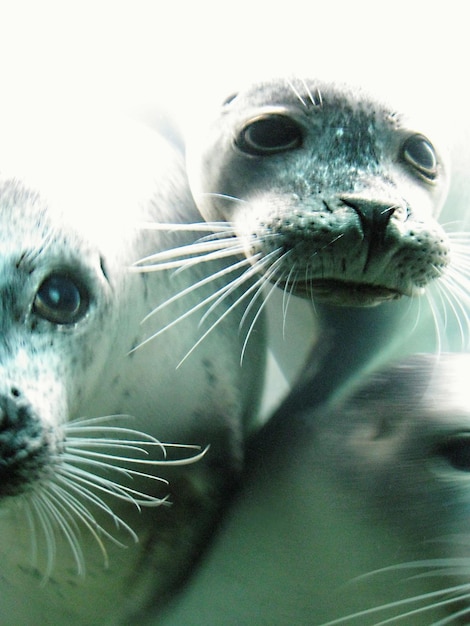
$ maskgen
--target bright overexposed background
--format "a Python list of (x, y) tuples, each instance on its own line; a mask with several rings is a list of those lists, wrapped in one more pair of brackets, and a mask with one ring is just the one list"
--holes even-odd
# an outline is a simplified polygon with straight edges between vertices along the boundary
[[(345, 79), (363, 84), (369, 88), (384, 87), (400, 101), (434, 120), (450, 148), (453, 164), (453, 182), (442, 220), (447, 223), (458, 219), (466, 229), (470, 220), (468, 171), (470, 166), (469, 73), (470, 50), (466, 1), (458, 0), (394, 0), (290, 0), (285, 2), (258, 0), (79, 0), (2, 0), (0, 8), (0, 121), (51, 111), (66, 118), (71, 125), (83, 109), (127, 110), (148, 123), (161, 108), (168, 109), (184, 129), (196, 124), (205, 110), (236, 90), (241, 82), (271, 74), (285, 74)], [(44, 144), (44, 156), (47, 160), (48, 146)]]
[(467, 3), (462, 1), (398, 0), (392, 2), (377, 0), (291, 0), (284, 2), (257, 0), (171, 0), (80, 0), (3, 0), (0, 5), (0, 114), (5, 115), (71, 105), (137, 109), (147, 112), (158, 105), (168, 107), (182, 123), (197, 123), (198, 112), (209, 103), (234, 91), (241, 82), (270, 73), (346, 78), (375, 85), (382, 84), (433, 112), (447, 126), (450, 143), (458, 146), (458, 170), (463, 162), (469, 138), (468, 103), (468, 67), (469, 57)]
[(83, 0), (79, 2), (60, 0), (4, 0), (0, 6), (1, 100), (25, 105), (44, 106), (51, 100), (72, 97), (77, 101), (115, 104), (170, 103), (180, 113), (193, 109), (212, 91), (234, 90), (239, 81), (267, 72), (294, 72), (306, 75), (325, 74), (367, 78), (396, 85), (397, 89), (429, 98), (455, 117), (466, 111), (464, 99), (467, 93), (468, 37), (467, 4), (458, 0), (437, 1), (325, 0), (292, 0), (285, 2), (251, 0), (175, 0), (164, 2), (157, 0)]

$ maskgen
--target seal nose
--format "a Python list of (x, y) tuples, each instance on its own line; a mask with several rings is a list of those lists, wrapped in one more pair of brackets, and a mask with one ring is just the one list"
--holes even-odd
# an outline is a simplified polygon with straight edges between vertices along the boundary
[(364, 198), (352, 197), (341, 197), (341, 201), (347, 206), (354, 210), (358, 216), (365, 239), (379, 241), (383, 242), (390, 219), (398, 207), (397, 205), (390, 205), (390, 203), (379, 202)]
[(384, 249), (387, 229), (388, 225), (393, 214), (400, 207), (391, 204), (353, 196), (342, 196), (341, 200), (343, 204), (351, 208), (358, 216), (365, 243), (368, 245), (367, 256), (363, 271), (366, 272), (372, 259), (376, 256)]

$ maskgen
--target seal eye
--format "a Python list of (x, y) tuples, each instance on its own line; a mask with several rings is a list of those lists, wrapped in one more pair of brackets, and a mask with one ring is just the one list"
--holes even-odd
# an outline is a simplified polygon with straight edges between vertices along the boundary
[(294, 149), (302, 146), (302, 131), (298, 124), (285, 115), (274, 114), (267, 116), (258, 118), (247, 123), (240, 132), (236, 140), (236, 144), (238, 148), (250, 155), (261, 156), (269, 155)]
[(411, 136), (406, 139), (402, 147), (402, 155), (403, 159), (423, 176), (431, 180), (435, 179), (437, 175), (437, 158), (434, 148), (429, 140), (422, 135), (417, 134)]
[(451, 466), (456, 469), (462, 471), (470, 472), (470, 434), (463, 434), (450, 440), (439, 449), (440, 456), (444, 457)]
[(75, 279), (66, 274), (60, 273), (54, 273), (44, 280), (37, 292), (34, 300), (33, 307), (34, 312), (41, 317), (55, 324), (70, 324), (76, 322), (85, 314), (88, 304), (88, 298), (82, 288)]

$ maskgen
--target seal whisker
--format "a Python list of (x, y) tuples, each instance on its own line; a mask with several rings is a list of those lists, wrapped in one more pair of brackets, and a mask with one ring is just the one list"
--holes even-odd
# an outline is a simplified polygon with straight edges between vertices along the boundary
[[(275, 282), (277, 287), (282, 278), (282, 275), (275, 280), (271, 278), (277, 271), (277, 267), (282, 260), (282, 256), (273, 262), (273, 263), (269, 265), (267, 270), (264, 270), (264, 263), (265, 259), (261, 259), (257, 262), (255, 267), (261, 275), (259, 280), (257, 282), (258, 288), (248, 304), (240, 321), (239, 328), (243, 326), (253, 307), (256, 303), (258, 299), (262, 297), (266, 298), (265, 286), (271, 282)], [(270, 287), (268, 294), (273, 291)]]
[(232, 238), (227, 240), (227, 244), (231, 241), (231, 245), (227, 245), (225, 249), (219, 249), (215, 248), (215, 250), (206, 254), (186, 259), (178, 268), (177, 266), (175, 273), (179, 273), (185, 271), (202, 262), (207, 262), (235, 256), (237, 257), (243, 254), (244, 250), (244, 246), (238, 242), (238, 240)]
[[(86, 489), (81, 488), (75, 484), (71, 485), (69, 479), (63, 481), (65, 488), (58, 484), (54, 484), (50, 485), (50, 489), (54, 491), (64, 504), (71, 512), (85, 527), (90, 533), (98, 545), (103, 558), (103, 565), (106, 569), (109, 565), (108, 553), (102, 537), (107, 539), (119, 548), (125, 548), (126, 544), (118, 540), (113, 534), (109, 532), (100, 524), (99, 524), (94, 516), (83, 503), (73, 494), (69, 492), (71, 488), (83, 498), (94, 495)], [(128, 532), (134, 543), (138, 543), (138, 538), (130, 526), (126, 524), (110, 510), (105, 512), (111, 516), (117, 528), (122, 528)], [(99, 498), (95, 498), (97, 502), (101, 502), (106, 509), (106, 504)]]
[[(261, 276), (230, 305), (222, 314), (203, 334), (178, 364), (177, 367), (178, 369), (202, 342), (220, 323), (254, 291), (258, 289), (259, 285), (264, 283), (265, 277)], [(238, 279), (232, 282), (238, 284), (243, 284), (248, 278), (248, 277), (257, 272), (256, 268), (253, 267), (248, 270)], [(224, 298), (228, 296), (228, 292), (230, 288), (235, 290), (235, 284), (229, 284), (229, 289), (224, 288), (219, 290), (222, 294), (219, 299), (221, 303)], [(207, 315), (207, 311), (204, 316), (205, 318)], [(278, 251), (274, 251), (272, 254), (276, 253)], [(214, 304), (210, 306), (213, 308)]]
[[(249, 339), (257, 321), (263, 311), (267, 305), (273, 293), (278, 286), (281, 281), (281, 277), (279, 277), (277, 281), (271, 284), (268, 293), (265, 293), (260, 305), (251, 322), (246, 335), (243, 345), (240, 358), (240, 364), (242, 364)], [(260, 293), (261, 289), (257, 292)], [(256, 298), (257, 294), (253, 297)], [(250, 301), (250, 306), (252, 304)]]
[[(186, 262), (186, 259), (177, 259), (166, 263), (162, 262), (168, 259), (173, 259), (177, 256), (189, 256), (193, 262), (197, 263), (216, 258), (223, 258), (223, 248), (234, 249), (234, 238), (229, 238), (226, 240), (222, 240), (198, 242), (175, 248), (147, 256), (135, 262), (130, 269), (134, 271), (143, 272), (147, 272), (171, 269), (177, 267)], [(220, 252), (220, 255), (210, 255), (205, 253)], [(196, 253), (198, 256), (193, 258)], [(224, 256), (230, 256), (228, 253)]]
[(49, 508), (47, 505), (47, 498), (45, 497), (44, 492), (34, 492), (29, 499), (29, 503), (31, 510), (36, 516), (44, 537), (45, 542), (46, 564), (43, 577), (46, 580), (50, 578), (56, 557), (56, 542), (54, 532), (49, 517)]
[[(65, 503), (60, 494), (54, 494), (54, 486), (52, 485), (50, 489), (43, 494), (43, 499), (47, 504), (47, 510), (52, 519), (65, 538), (71, 550), (75, 562), (78, 576), (83, 576), (85, 572), (85, 561), (83, 552), (80, 545), (80, 541), (77, 535), (79, 533), (76, 520), (70, 509)], [(44, 577), (43, 581), (44, 583), (48, 580)], [(75, 513), (74, 509), (71, 510)]]
[(178, 300), (191, 293), (197, 289), (217, 280), (241, 268), (252, 265), (248, 259), (243, 259), (205, 278), (198, 281), (164, 301), (164, 302), (156, 307), (148, 314), (143, 318), (142, 323), (144, 323), (153, 316), (169, 305)]
[[(304, 108), (308, 108), (307, 103), (296, 88), (292, 80), (286, 79), (287, 84), (295, 95)], [(311, 95), (309, 92), (309, 96), (311, 99)], [(305, 85), (305, 81), (303, 81), (304, 83), (304, 87)], [(313, 104), (315, 104), (314, 101)]]
[(468, 345), (470, 337), (470, 321), (467, 308), (464, 303), (468, 296), (462, 288), (457, 284), (455, 284), (451, 277), (448, 276), (437, 284), (437, 291), (441, 297), (445, 316), (444, 329), (447, 324), (447, 311), (450, 309), (457, 324), (461, 341), (462, 348)]
[(143, 230), (155, 230), (169, 232), (196, 232), (200, 231), (205, 232), (213, 231), (222, 232), (229, 232), (233, 229), (229, 222), (225, 221), (203, 221), (205, 222), (181, 223), (148, 222), (138, 222), (137, 227)]
[[(246, 280), (256, 273), (251, 267), (243, 275), (230, 282), (202, 300), (179, 316), (142, 341), (130, 350), (129, 355), (158, 337), (188, 317), (218, 298), (223, 294), (240, 285)], [(250, 263), (238, 262), (241, 264), (246, 265), (250, 265)], [(160, 306), (162, 307), (167, 305), (167, 301)], [(191, 286), (190, 291), (197, 287)], [(214, 279), (214, 275), (208, 279)], [(176, 299), (181, 296), (178, 293)], [(222, 274), (226, 274), (225, 270)], [(245, 295), (243, 293), (242, 299)]]
[[(73, 503), (76, 510), (81, 512), (84, 517), (80, 517), (81, 521), (87, 520), (102, 534), (119, 546), (123, 547), (126, 545), (119, 541), (99, 523), (96, 520), (94, 516), (89, 510), (71, 491), (75, 492), (79, 497), (91, 503), (111, 518), (117, 529), (122, 528), (129, 534), (136, 544), (139, 539), (131, 527), (108, 506), (104, 500), (93, 492), (87, 487), (77, 482), (75, 477), (61, 476), (56, 483), (56, 487), (62, 490), (63, 495), (67, 497)], [(60, 483), (65, 487), (61, 487)]]
[(443, 322), (438, 306), (431, 290), (425, 290), (425, 296), (429, 306), (429, 310), (432, 318), (435, 331), (436, 341), (436, 353), (439, 354), (443, 351), (443, 344), (446, 345), (447, 341), (445, 337), (445, 333), (440, 331), (445, 327), (445, 322)]
[(28, 525), (31, 548), (31, 563), (36, 564), (38, 563), (38, 556), (39, 552), (38, 547), (38, 543), (36, 525), (34, 521), (34, 515), (32, 509), (31, 502), (26, 498), (22, 498), (20, 501), (20, 505), (25, 515)]
[[(264, 266), (269, 264), (270, 260), (266, 258), (259, 260), (245, 272), (230, 284), (226, 286), (229, 288), (220, 291), (222, 292), (220, 296), (205, 313), (200, 322), (200, 326), (204, 323), (210, 314), (214, 312), (215, 308), (219, 305), (236, 290), (238, 286), (243, 284), (250, 277), (259, 275), (247, 291), (245, 291), (231, 306), (232, 310), (252, 293), (255, 292), (255, 296), (251, 299), (240, 320), (239, 325), (239, 329), (241, 329), (250, 313), (253, 301), (257, 299), (262, 292), (262, 288), (266, 282), (266, 278), (262, 270)], [(275, 250), (271, 253), (274, 257), (278, 251)]]
[[(419, 602), (426, 601), (448, 595), (451, 592), (468, 589), (468, 585), (458, 586), (408, 597), (366, 609), (320, 624), (319, 626), (335, 626), (356, 620), (359, 618), (377, 614), (384, 611), (401, 607)], [(374, 623), (374, 626), (382, 626), (402, 620), (404, 618), (425, 613), (432, 610), (441, 607), (445, 607), (454, 604), (461, 598), (457, 597), (440, 600), (412, 610), (405, 613), (401, 613), (382, 621)], [(449, 622), (443, 621), (433, 622), (432, 626), (442, 625)], [(469, 609), (464, 609), (467, 614)], [(463, 598), (468, 597), (465, 594)]]
[[(257, 260), (255, 264), (251, 264), (251, 267), (244, 273), (227, 286), (228, 288), (223, 290), (221, 295), (211, 306), (206, 312), (201, 320), (200, 324), (204, 323), (207, 318), (214, 310), (218, 306), (222, 303), (224, 299), (228, 296), (241, 284), (242, 284), (250, 277), (260, 275), (249, 289), (249, 293), (256, 292), (256, 294), (244, 312), (240, 320), (239, 329), (243, 326), (248, 315), (251, 309), (251, 303), (255, 300), (261, 292), (260, 289), (266, 282), (266, 278), (262, 271), (267, 265), (269, 273), (271, 270), (271, 259), (276, 257), (280, 251), (275, 250), (263, 259)], [(238, 302), (244, 299), (248, 292), (246, 292)], [(273, 265), (277, 264), (274, 261)]]
[(322, 99), (320, 90), (317, 86), (316, 90), (318, 99), (318, 102), (316, 101), (310, 88), (306, 80), (305, 79), (301, 79), (303, 85), (308, 95), (308, 97), (311, 103), (314, 107), (323, 105), (322, 104)]
[(76, 480), (82, 484), (90, 486), (102, 492), (132, 504), (139, 510), (141, 505), (148, 506), (159, 506), (165, 502), (167, 498), (159, 498), (138, 490), (123, 485), (113, 480), (102, 477), (80, 468), (74, 465), (64, 463), (61, 473), (64, 476)]
[[(207, 197), (216, 198), (220, 199), (227, 200), (237, 203), (244, 203), (248, 202), (245, 199), (235, 196), (219, 192), (198, 191), (197, 196), (202, 197)], [(231, 223), (222, 221), (220, 222), (214, 222), (217, 223), (225, 224), (224, 223), (230, 224)]]
[(295, 263), (289, 271), (285, 281), (283, 292), (282, 306), (283, 324), (283, 336), (285, 339), (285, 333), (287, 321), (287, 315), (289, 304), (291, 300), (295, 286), (296, 280), (294, 276), (296, 272)]
[[(274, 291), (282, 280), (282, 274), (278, 277), (276, 281), (270, 281), (269, 276), (270, 272), (276, 273), (277, 269), (277, 264), (281, 259), (277, 259), (271, 266), (265, 276), (261, 275), (260, 285), (246, 309), (240, 323), (240, 329), (245, 322), (256, 301), (263, 295), (261, 303), (253, 317), (247, 332), (245, 338), (241, 352), (240, 363), (241, 365), (243, 362), (244, 356), (249, 339), (257, 321), (271, 298)], [(270, 283), (269, 291), (266, 293), (264, 287)]]

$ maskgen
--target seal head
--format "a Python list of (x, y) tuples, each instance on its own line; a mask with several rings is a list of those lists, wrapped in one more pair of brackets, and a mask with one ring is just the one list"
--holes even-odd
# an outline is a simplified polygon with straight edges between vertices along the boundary
[(291, 82), (282, 78), (253, 85), (226, 100), (214, 122), (204, 130), (206, 137), (188, 144), (188, 170), (193, 193), (199, 208), (206, 220), (231, 222), (246, 255), (257, 269), (278, 285), (297, 295), (339, 305), (368, 306), (405, 295), (415, 295), (442, 272), (448, 262), (449, 247), (446, 236), (436, 220), (447, 190), (448, 167), (443, 154), (426, 133), (390, 106), (352, 87), (314, 80)]

